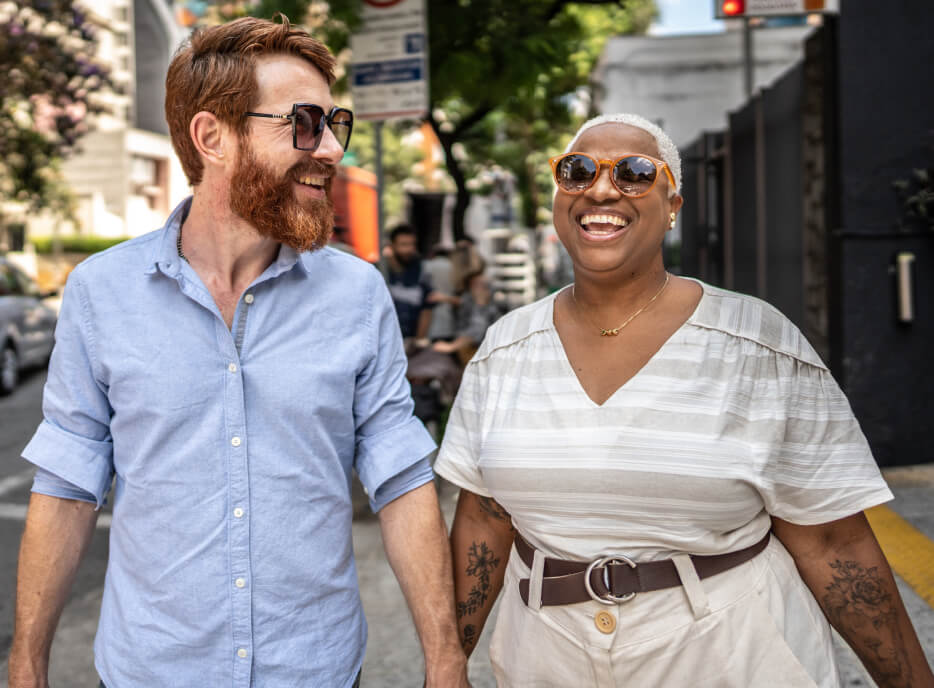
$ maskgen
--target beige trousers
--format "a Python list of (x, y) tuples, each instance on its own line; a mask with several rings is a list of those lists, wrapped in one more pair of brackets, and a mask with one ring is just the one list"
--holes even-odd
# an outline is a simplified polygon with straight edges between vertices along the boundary
[[(837, 688), (840, 680), (834, 663), (830, 628), (783, 546), (774, 537), (765, 551), (750, 561), (717, 576), (682, 587), (639, 594), (630, 602), (609, 606), (593, 602), (535, 609), (534, 598), (527, 607), (518, 595), (518, 580), (532, 573), (513, 550), (509, 560), (496, 627), (491, 641), (490, 656), (499, 688), (634, 687), (645, 688), (689, 686), (693, 688)], [(682, 579), (691, 579), (690, 572), (682, 570)]]

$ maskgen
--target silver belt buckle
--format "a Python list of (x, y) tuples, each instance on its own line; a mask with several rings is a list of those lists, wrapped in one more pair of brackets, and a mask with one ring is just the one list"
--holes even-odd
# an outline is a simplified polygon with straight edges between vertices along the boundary
[(591, 598), (595, 601), (605, 605), (621, 604), (630, 601), (636, 596), (636, 592), (632, 592), (619, 596), (612, 595), (612, 592), (608, 592), (606, 596), (598, 596), (593, 589), (590, 580), (591, 574), (594, 568), (600, 567), (604, 567), (604, 583), (609, 591), (610, 585), (606, 568), (607, 565), (613, 563), (624, 563), (628, 565), (632, 568), (636, 568), (636, 563), (627, 557), (620, 555), (610, 555), (595, 560), (586, 568), (584, 583), (587, 591)]

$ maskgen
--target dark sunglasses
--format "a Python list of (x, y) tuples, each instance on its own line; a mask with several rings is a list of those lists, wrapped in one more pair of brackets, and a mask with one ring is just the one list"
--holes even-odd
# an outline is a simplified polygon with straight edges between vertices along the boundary
[(550, 159), (555, 181), (561, 190), (570, 194), (581, 194), (595, 184), (602, 166), (607, 166), (611, 172), (610, 177), (615, 187), (625, 196), (635, 198), (647, 195), (656, 183), (662, 168), (667, 175), (673, 191), (676, 183), (666, 162), (640, 154), (626, 154), (614, 160), (597, 159), (583, 153), (571, 152)]
[(347, 109), (337, 107), (333, 107), (327, 114), (320, 105), (302, 103), (295, 103), (290, 114), (272, 114), (252, 112), (246, 112), (244, 116), (248, 116), (290, 120), (292, 125), (293, 145), (295, 149), (307, 151), (315, 151), (319, 146), (326, 124), (344, 150), (347, 150), (353, 126), (353, 112)]

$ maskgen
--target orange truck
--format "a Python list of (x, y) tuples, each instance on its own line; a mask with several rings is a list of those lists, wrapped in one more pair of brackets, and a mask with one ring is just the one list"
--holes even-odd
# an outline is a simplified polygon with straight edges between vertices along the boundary
[(335, 214), (335, 238), (351, 246), (357, 256), (372, 263), (378, 262), (380, 256), (377, 191), (377, 178), (375, 174), (361, 168), (352, 166), (340, 166), (331, 188)]

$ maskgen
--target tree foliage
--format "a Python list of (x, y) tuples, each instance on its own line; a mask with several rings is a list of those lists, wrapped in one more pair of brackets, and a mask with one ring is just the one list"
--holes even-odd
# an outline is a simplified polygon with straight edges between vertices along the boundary
[(0, 3), (0, 70), (5, 76), (0, 82), (0, 199), (19, 201), (33, 210), (46, 207), (66, 214), (70, 208), (70, 196), (62, 184), (58, 170), (60, 161), (74, 150), (79, 138), (88, 131), (88, 115), (102, 110), (103, 106), (94, 99), (95, 92), (113, 86), (106, 71), (94, 60), (94, 33), (83, 9), (69, 0), (10, 0)]

